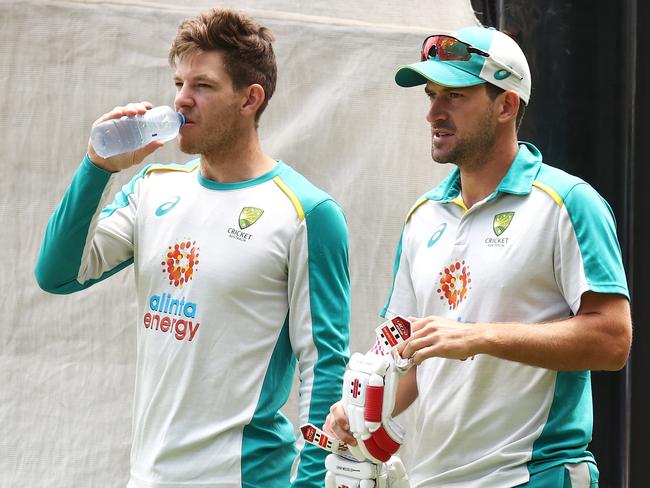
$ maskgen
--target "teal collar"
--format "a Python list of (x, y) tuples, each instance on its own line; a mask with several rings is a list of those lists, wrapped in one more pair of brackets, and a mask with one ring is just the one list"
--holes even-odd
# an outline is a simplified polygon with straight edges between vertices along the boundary
[(279, 160), (274, 167), (268, 172), (256, 178), (239, 182), (223, 183), (210, 180), (202, 176), (200, 168), (198, 172), (198, 180), (201, 185), (207, 189), (225, 191), (241, 189), (257, 185), (263, 183), (272, 179), (280, 173), (286, 166), (283, 161)]
[[(518, 195), (524, 195), (530, 193), (533, 182), (537, 176), (542, 162), (542, 153), (532, 144), (527, 142), (519, 141), (519, 149), (508, 171), (497, 187), (491, 198), (493, 198), (499, 193), (506, 193)], [(447, 177), (435, 188), (432, 191), (425, 195), (428, 199), (445, 203), (452, 201), (460, 195), (461, 187), (460, 170), (456, 166)]]

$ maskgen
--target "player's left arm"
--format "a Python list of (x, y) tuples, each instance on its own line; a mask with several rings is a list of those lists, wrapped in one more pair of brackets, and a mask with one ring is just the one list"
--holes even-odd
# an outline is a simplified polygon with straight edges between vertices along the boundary
[(437, 357), (465, 360), (479, 354), (487, 354), (504, 359), (555, 370), (618, 370), (625, 366), (631, 345), (632, 329), (629, 303), (625, 296), (587, 292), (582, 295), (581, 307), (575, 317), (564, 320), (538, 324), (512, 323), (483, 323), (465, 324), (434, 316), (419, 319), (412, 324), (413, 332), (411, 339), (401, 351), (404, 357), (411, 357), (415, 352), (414, 363), (421, 364), (426, 358)]
[[(289, 322), (291, 344), (298, 362), (300, 380), (299, 397), (300, 426), (309, 423), (318, 426), (323, 425), (331, 405), (341, 398), (342, 381), (349, 353), (350, 284), (348, 266), (348, 235), (346, 222), (340, 207), (331, 200), (326, 200), (307, 211), (290, 249), (289, 282), (290, 315)], [(327, 452), (311, 444), (307, 444), (301, 449), (297, 475), (292, 487), (322, 487), (325, 474), (324, 460)]]

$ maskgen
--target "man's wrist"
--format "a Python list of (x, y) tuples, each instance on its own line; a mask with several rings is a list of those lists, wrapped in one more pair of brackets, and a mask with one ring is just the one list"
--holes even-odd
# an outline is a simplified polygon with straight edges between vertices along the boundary
[(494, 355), (498, 348), (499, 340), (498, 327), (495, 327), (496, 324), (486, 323), (480, 323), (478, 324), (473, 324), (472, 327), (475, 333), (470, 345), (470, 352), (469, 356), (474, 356), (478, 354), (483, 354)]
[(104, 167), (101, 165), (96, 163), (87, 152), (84, 157), (83, 162), (91, 167), (92, 167), (106, 174), (111, 175), (117, 172), (118, 171), (113, 171)]

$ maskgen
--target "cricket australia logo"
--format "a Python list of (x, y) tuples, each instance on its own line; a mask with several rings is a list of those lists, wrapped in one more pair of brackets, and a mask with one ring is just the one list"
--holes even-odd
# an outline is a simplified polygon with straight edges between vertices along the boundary
[(243, 242), (249, 241), (253, 236), (250, 232), (244, 232), (244, 230), (250, 227), (258, 221), (264, 212), (264, 210), (256, 207), (243, 207), (240, 213), (238, 221), (239, 229), (233, 228), (228, 228), (228, 233), (229, 237)]
[(504, 233), (509, 226), (514, 216), (515, 212), (503, 212), (495, 215), (493, 222), (493, 231), (497, 237)]
[(261, 217), (265, 210), (259, 208), (253, 207), (244, 207), (241, 211), (239, 217), (239, 226), (241, 230), (243, 230), (253, 225)]
[(510, 237), (502, 237), (502, 234), (507, 230), (513, 219), (515, 213), (514, 211), (500, 213), (495, 215), (493, 221), (493, 231), (496, 237), (486, 237), (484, 243), (487, 247), (502, 248), (507, 247)]

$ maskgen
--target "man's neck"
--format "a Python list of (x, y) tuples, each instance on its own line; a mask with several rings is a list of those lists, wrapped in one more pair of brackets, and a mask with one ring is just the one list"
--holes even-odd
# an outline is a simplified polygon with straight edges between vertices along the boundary
[(476, 165), (460, 165), (461, 193), (464, 203), (468, 209), (478, 202), (484, 199), (493, 193), (508, 171), (518, 151), (518, 147), (516, 137), (514, 140), (502, 145), (495, 145), (490, 153), (485, 155), (481, 163)]
[(201, 154), (201, 173), (204, 178), (222, 183), (231, 183), (245, 181), (259, 177), (271, 170), (277, 162), (264, 152), (260, 145), (257, 134), (254, 130), (245, 137), (241, 137), (224, 147), (207, 154)]

